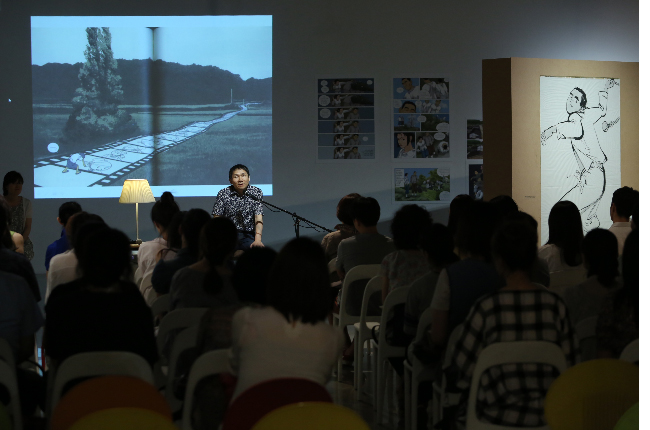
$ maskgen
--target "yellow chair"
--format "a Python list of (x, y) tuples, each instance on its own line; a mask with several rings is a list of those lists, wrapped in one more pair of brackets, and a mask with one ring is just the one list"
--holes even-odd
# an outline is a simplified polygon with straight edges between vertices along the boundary
[(256, 423), (252, 430), (302, 430), (306, 429), (313, 430), (370, 430), (368, 424), (355, 412), (345, 407), (331, 403), (321, 402), (303, 402), (285, 406), (269, 413)]
[(637, 403), (629, 409), (625, 413), (619, 420), (613, 430), (639, 430), (639, 403)]
[(112, 408), (90, 414), (82, 418), (69, 428), (69, 430), (174, 430), (178, 430), (171, 421), (158, 413), (150, 410), (135, 408)]
[(553, 430), (612, 430), (617, 422), (629, 408), (639, 401), (639, 370), (637, 366), (617, 359), (596, 359), (581, 363), (569, 369), (553, 382), (547, 394), (545, 402), (545, 414), (548, 425)]

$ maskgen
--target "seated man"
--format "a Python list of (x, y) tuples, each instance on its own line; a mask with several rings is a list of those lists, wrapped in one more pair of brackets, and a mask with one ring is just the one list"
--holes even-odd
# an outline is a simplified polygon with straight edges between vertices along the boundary
[(618, 241), (618, 250), (620, 256), (622, 254), (624, 242), (631, 230), (630, 217), (634, 209), (635, 205), (638, 205), (639, 199), (639, 192), (629, 187), (625, 186), (613, 192), (612, 202), (610, 208), (610, 217), (613, 223), (609, 230), (614, 233)]
[(74, 201), (70, 201), (62, 204), (59, 208), (57, 220), (62, 227), (60, 238), (56, 240), (47, 247), (45, 262), (46, 272), (49, 271), (50, 261), (56, 255), (64, 253), (69, 249), (68, 242), (68, 238), (66, 234), (66, 225), (71, 216), (82, 211), (81, 205)]

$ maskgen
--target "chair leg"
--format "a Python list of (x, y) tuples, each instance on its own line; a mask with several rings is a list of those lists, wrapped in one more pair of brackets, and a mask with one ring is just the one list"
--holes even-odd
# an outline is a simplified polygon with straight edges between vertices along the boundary
[(378, 357), (377, 360), (377, 381), (376, 404), (377, 405), (376, 412), (376, 423), (378, 424), (382, 422), (383, 416), (384, 397), (386, 385), (385, 362), (383, 359)]
[(358, 396), (360, 389), (360, 379), (359, 377), (362, 370), (362, 359), (359, 354), (359, 343), (359, 337), (360, 339), (359, 332), (355, 331), (353, 342), (356, 340), (354, 344), (354, 363), (353, 367), (354, 371), (353, 376), (353, 387)]
[[(411, 430), (417, 430), (418, 424), (418, 413), (419, 383), (417, 378), (413, 377), (411, 382), (410, 401), (410, 410), (407, 408), (405, 408), (406, 413), (410, 414), (411, 426)], [(408, 429), (408, 426), (405, 428)]]
[(411, 424), (412, 416), (410, 413), (411, 409), (412, 391), (411, 392), (412, 376), (411, 371), (404, 365), (404, 393), (405, 415), (405, 429), (408, 430), (414, 427)]

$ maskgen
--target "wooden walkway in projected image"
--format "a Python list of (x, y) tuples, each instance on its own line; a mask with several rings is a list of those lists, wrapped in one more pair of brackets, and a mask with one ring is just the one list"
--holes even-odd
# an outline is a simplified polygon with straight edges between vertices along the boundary
[(78, 162), (80, 174), (76, 174), (74, 169), (69, 169), (65, 174), (63, 171), (71, 154), (63, 155), (56, 155), (37, 162), (34, 166), (34, 180), (35, 186), (46, 187), (78, 187), (101, 186), (109, 185), (123, 175), (132, 171), (151, 161), (156, 155), (166, 151), (206, 131), (213, 125), (230, 119), (241, 112), (248, 110), (248, 106), (256, 103), (247, 103), (240, 106), (240, 110), (236, 112), (231, 112), (213, 120), (207, 121), (194, 122), (175, 130), (147, 136), (139, 136), (106, 144), (97, 148), (85, 151), (85, 166)]

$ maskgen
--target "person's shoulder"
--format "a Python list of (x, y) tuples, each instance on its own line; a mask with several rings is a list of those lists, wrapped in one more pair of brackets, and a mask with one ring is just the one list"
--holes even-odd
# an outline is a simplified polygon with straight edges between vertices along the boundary
[(229, 195), (232, 190), (232, 185), (228, 185), (230, 186), (225, 187), (218, 191), (217, 196), (217, 198)]
[(261, 188), (251, 185), (249, 185), (247, 190), (251, 195), (256, 196), (262, 196), (263, 194)]
[(0, 283), (3, 287), (3, 290), (7, 286), (11, 285), (12, 287), (19, 286), (25, 286), (27, 289), (27, 284), (24, 278), (14, 273), (4, 271), (0, 271)]

